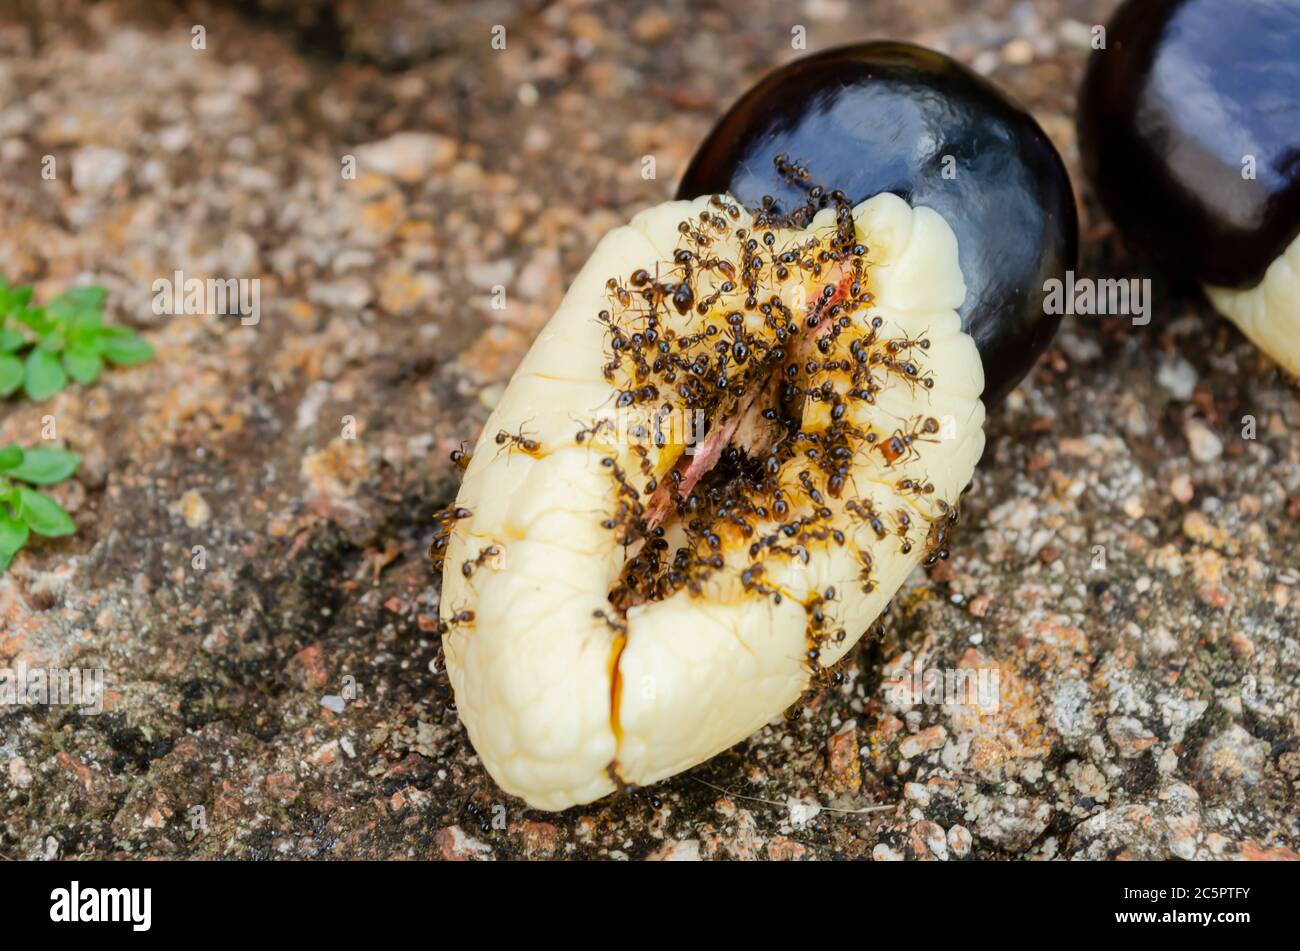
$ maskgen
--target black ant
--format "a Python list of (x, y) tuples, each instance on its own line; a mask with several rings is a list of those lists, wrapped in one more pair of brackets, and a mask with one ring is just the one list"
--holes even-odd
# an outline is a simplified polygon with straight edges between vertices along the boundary
[(900, 549), (903, 554), (909, 554), (912, 549), (912, 542), (909, 536), (911, 525), (911, 518), (905, 510), (899, 509), (896, 513), (896, 523), (897, 527), (895, 533), (901, 541)]
[(476, 558), (465, 561), (462, 566), (462, 572), (465, 577), (470, 577), (476, 569), (480, 567), (490, 559), (495, 558), (501, 554), (500, 546), (492, 545), (482, 549)]
[(590, 425), (582, 427), (575, 435), (575, 442), (581, 444), (587, 440), (595, 437), (602, 431), (607, 430), (612, 433), (614, 430), (614, 424), (613, 420), (606, 418), (601, 418)]
[[(728, 351), (736, 364), (744, 364), (750, 356), (752, 348), (767, 349), (766, 343), (754, 337), (748, 333), (741, 314), (733, 312), (727, 316), (728, 330), (724, 332), (725, 339), (717, 345), (719, 354), (725, 358)], [(730, 347), (726, 344), (729, 339)]]
[(888, 530), (871, 501), (859, 502), (851, 498), (846, 504), (846, 510), (852, 514), (861, 522), (869, 526), (879, 539), (884, 539), (888, 534)]
[(933, 494), (935, 490), (933, 483), (926, 481), (923, 477), (919, 479), (906, 478), (899, 481), (896, 486), (900, 493), (905, 495), (910, 494), (918, 497)]
[(540, 452), (540, 442), (524, 435), (522, 426), (518, 434), (512, 434), (504, 429), (500, 430), (495, 437), (494, 441), (498, 446), (516, 449), (536, 458)]
[(891, 338), (886, 341), (886, 348), (890, 354), (896, 355), (905, 351), (909, 352), (916, 347), (927, 351), (930, 347), (930, 340), (922, 335), (912, 338), (905, 336), (895, 338)]
[(472, 451), (466, 449), (466, 443), (462, 442), (459, 448), (451, 452), (450, 459), (457, 469), (462, 472), (466, 471), (472, 459)]
[(450, 632), (453, 627), (464, 625), (468, 626), (473, 624), (476, 616), (472, 610), (462, 609), (454, 613), (447, 621), (440, 624), (440, 633), (444, 635)]
[(470, 517), (472, 514), (471, 510), (463, 506), (457, 506), (444, 509), (435, 515), (436, 526), (428, 554), (434, 568), (440, 570), (445, 559), (446, 549), (454, 522)]
[(866, 594), (871, 594), (875, 589), (877, 585), (872, 575), (874, 565), (872, 556), (869, 552), (863, 549), (858, 549), (858, 558), (861, 568), (859, 579), (862, 583), (862, 591)]

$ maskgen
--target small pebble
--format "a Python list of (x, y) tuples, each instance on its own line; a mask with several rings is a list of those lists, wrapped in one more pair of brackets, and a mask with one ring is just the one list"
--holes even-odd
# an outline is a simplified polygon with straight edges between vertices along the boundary
[(1024, 66), (1033, 61), (1034, 55), (1034, 47), (1030, 42), (1022, 38), (1018, 38), (1008, 43), (1002, 48), (1002, 59), (1010, 65)]
[(99, 192), (107, 190), (128, 170), (130, 161), (127, 155), (119, 150), (94, 146), (85, 146), (72, 154), (72, 185), (80, 192)]
[(1189, 361), (1178, 355), (1173, 355), (1161, 361), (1156, 374), (1157, 382), (1179, 401), (1187, 401), (1193, 396), (1198, 378), (1196, 370)]
[(1223, 444), (1219, 437), (1201, 421), (1193, 419), (1188, 421), (1185, 427), (1185, 432), (1193, 458), (1200, 462), (1211, 462), (1219, 458), (1223, 451)]

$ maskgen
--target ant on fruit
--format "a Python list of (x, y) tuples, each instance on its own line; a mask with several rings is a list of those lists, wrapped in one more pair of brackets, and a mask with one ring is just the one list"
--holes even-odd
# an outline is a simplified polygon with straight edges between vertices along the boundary
[(468, 626), (473, 624), (475, 619), (475, 614), (472, 610), (466, 609), (456, 610), (445, 622), (439, 622), (440, 634), (445, 635), (451, 632), (454, 627), (461, 626)]
[[(606, 417), (598, 419), (590, 425), (583, 425), (575, 435), (575, 442), (580, 445), (589, 439), (593, 439), (603, 431), (613, 432), (615, 428), (614, 421)], [(581, 425), (581, 421), (571, 417), (570, 418)]]
[(472, 458), (472, 452), (466, 448), (467, 443), (462, 442), (459, 448), (451, 452), (450, 457), (451, 461), (458, 470), (463, 473), (467, 470)]
[(463, 506), (457, 506), (444, 509), (435, 515), (436, 524), (433, 537), (428, 552), (428, 556), (435, 569), (440, 569), (444, 563), (446, 550), (454, 523), (472, 515), (471, 510)]
[(858, 560), (861, 567), (858, 580), (862, 583), (862, 593), (871, 594), (875, 589), (877, 584), (872, 575), (874, 565), (871, 553), (864, 549), (858, 549)]
[(911, 525), (911, 516), (903, 509), (898, 509), (895, 516), (896, 522), (896, 529), (894, 534), (900, 539), (900, 550), (903, 555), (910, 554), (913, 544), (909, 536)]
[(888, 530), (883, 520), (877, 512), (872, 502), (868, 500), (861, 502), (855, 499), (850, 499), (845, 506), (846, 510), (852, 514), (857, 520), (869, 526), (879, 539), (884, 539), (888, 534)]
[(625, 308), (630, 306), (631, 302), (631, 294), (622, 284), (617, 278), (610, 278), (606, 283), (606, 287), (608, 294), (612, 299), (617, 301), (620, 306)]
[(882, 453), (888, 467), (900, 461), (907, 463), (920, 458), (920, 453), (915, 444), (922, 442), (937, 443), (938, 439), (928, 438), (940, 432), (939, 422), (933, 417), (922, 418), (918, 416), (907, 422), (904, 427), (897, 429), (887, 440), (872, 447)]
[(541, 449), (540, 443), (526, 435), (522, 426), (517, 434), (513, 434), (504, 429), (500, 430), (494, 438), (494, 442), (502, 448), (498, 453), (507, 449), (517, 449), (535, 458), (539, 457)]
[(471, 576), (475, 570), (485, 564), (489, 559), (493, 559), (497, 557), (501, 554), (501, 548), (496, 545), (491, 545), (482, 549), (476, 558), (467, 560), (462, 565), (462, 575), (467, 578)]

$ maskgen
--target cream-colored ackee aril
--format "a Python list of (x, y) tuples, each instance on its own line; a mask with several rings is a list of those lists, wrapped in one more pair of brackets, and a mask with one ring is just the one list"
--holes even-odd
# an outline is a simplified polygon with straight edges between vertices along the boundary
[(1296, 237), (1282, 254), (1272, 261), (1260, 283), (1251, 288), (1239, 289), (1206, 286), (1206, 293), (1217, 310), (1236, 324), (1244, 334), (1293, 376), (1300, 377), (1300, 236)]
[[(836, 210), (824, 209), (802, 230), (759, 222), (724, 196), (666, 203), (645, 211), (602, 239), (499, 400), (474, 451), (447, 527), (441, 607), (446, 665), (461, 720), (486, 768), (502, 789), (541, 809), (558, 810), (676, 774), (738, 743), (781, 714), (864, 634), (915, 567), (932, 552), (984, 448), (983, 368), (956, 312), (966, 296), (954, 233), (938, 213), (884, 193), (851, 209), (851, 228), (866, 253), (823, 261), (837, 234)], [(711, 402), (704, 441), (693, 445), (681, 426), (653, 440), (627, 418), (662, 405), (688, 418), (706, 396)], [(764, 432), (779, 390), (750, 375), (760, 367), (796, 382), (798, 434)], [(681, 271), (684, 259), (694, 268), (690, 297), (653, 303), (656, 332), (646, 341), (642, 289)], [(749, 457), (771, 460), (763, 496), (748, 502), (718, 474)], [(706, 496), (714, 500), (704, 528), (682, 510)], [(643, 358), (657, 387), (651, 398), (636, 373)]]

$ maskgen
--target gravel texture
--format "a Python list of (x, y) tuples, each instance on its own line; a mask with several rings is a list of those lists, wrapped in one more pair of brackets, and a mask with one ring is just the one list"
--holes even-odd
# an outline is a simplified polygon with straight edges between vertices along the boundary
[[(448, 451), (476, 436), (492, 402), (601, 233), (670, 194), (687, 159), (720, 111), (764, 70), (793, 58), (791, 27), (805, 26), (809, 51), (859, 37), (907, 38), (949, 51), (1028, 104), (1066, 157), (1082, 198), (1082, 275), (1131, 278), (1148, 274), (1090, 202), (1079, 175), (1072, 111), (1092, 24), (1105, 21), (1112, 2), (876, 2), (359, 4), (0, 3), (0, 274), (47, 297), (80, 282), (107, 286), (109, 318), (145, 332), (159, 359), (42, 403), (0, 402), (0, 442), (36, 443), (46, 425), (86, 463), (57, 494), (80, 526), (76, 537), (29, 547), (0, 580), (0, 665), (104, 667), (109, 694), (99, 716), (56, 705), (0, 707), (0, 856), (456, 858), (1296, 858), (1300, 845), (1300, 393), (1194, 294), (1155, 278), (1152, 320), (1068, 318), (1055, 348), (994, 416), (953, 557), (900, 593), (882, 638), (851, 653), (842, 683), (740, 746), (673, 780), (558, 815), (538, 813), (503, 795), (481, 769), (451, 707), (435, 628), (438, 588), (424, 558), (435, 510), (456, 491)], [(188, 276), (260, 279), (260, 319), (154, 316), (151, 283), (180, 269)], [(932, 702), (891, 681), (917, 670), (993, 671), (1000, 691), (997, 712)], [(491, 48), (496, 23), (506, 26), (506, 50)]]

